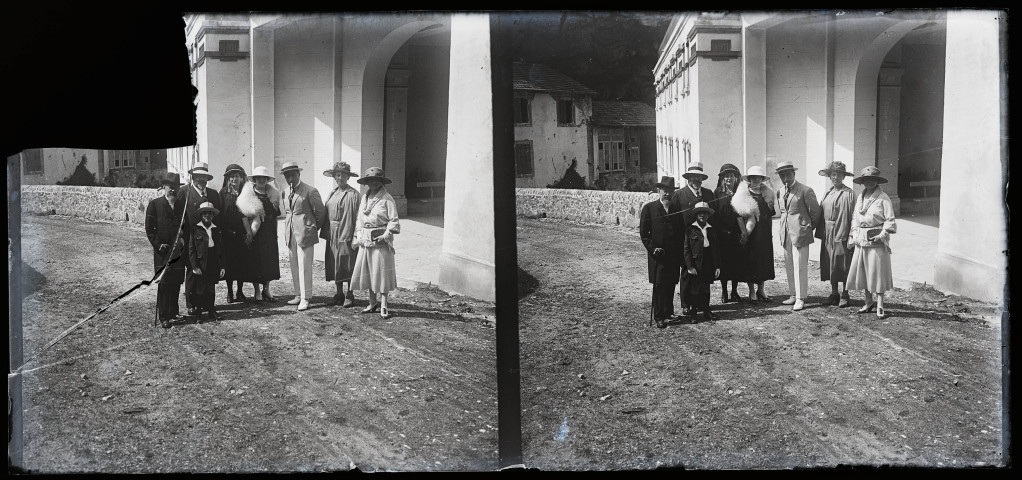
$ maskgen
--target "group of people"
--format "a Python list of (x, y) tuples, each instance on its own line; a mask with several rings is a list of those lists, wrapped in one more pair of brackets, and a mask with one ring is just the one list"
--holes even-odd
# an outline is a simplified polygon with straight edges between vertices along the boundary
[[(783, 187), (776, 192), (769, 187), (763, 167), (750, 165), (743, 176), (737, 167), (728, 163), (721, 166), (715, 191), (701, 186), (708, 177), (699, 161), (691, 164), (682, 176), (687, 185), (677, 188), (673, 177), (664, 176), (656, 186), (659, 199), (645, 204), (640, 213), (640, 236), (647, 252), (649, 282), (653, 284), (651, 322), (664, 329), (669, 321), (680, 317), (674, 313), (674, 288), (678, 285), (682, 315), (696, 315), (701, 311), (705, 319), (714, 319), (710, 306), (711, 286), (719, 280), (721, 288), (721, 303), (773, 301), (764, 290), (765, 281), (775, 279), (772, 217), (779, 215), (778, 237), (784, 253), (789, 298), (781, 302), (796, 311), (804, 309), (808, 290), (809, 245), (821, 239), (820, 277), (831, 284), (832, 292), (822, 305), (849, 306), (849, 290), (864, 290), (865, 303), (858, 313), (874, 312), (878, 318), (885, 318), (884, 293), (893, 287), (889, 239), (896, 231), (893, 203), (880, 186), (887, 181), (874, 166), (865, 167), (857, 178), (840, 161), (834, 161), (818, 174), (829, 178), (831, 185), (820, 202), (812, 188), (795, 180), (796, 167), (789, 161), (781, 161), (774, 169)], [(858, 195), (843, 182), (846, 176), (864, 187)], [(738, 283), (748, 284), (748, 296), (742, 297), (738, 291)]]
[[(161, 194), (146, 206), (145, 229), (153, 249), (155, 272), (165, 269), (158, 283), (156, 320), (166, 329), (180, 315), (178, 298), (183, 282), (187, 314), (198, 319), (204, 311), (210, 319), (217, 319), (215, 289), (220, 280), (227, 284), (227, 303), (246, 302), (243, 285), (253, 284), (253, 301), (277, 302), (270, 292), (270, 282), (280, 278), (277, 220), (282, 217), (295, 297), (286, 303), (307, 311), (312, 295), (312, 263), (315, 245), (322, 239), (326, 244), (326, 280), (334, 282), (337, 290), (327, 305), (355, 306), (354, 290), (369, 290), (369, 304), (362, 313), (378, 312), (382, 318), (391, 318), (386, 296), (396, 287), (394, 235), (401, 232), (396, 204), (384, 185), (391, 183), (381, 168), (371, 167), (360, 178), (347, 163), (338, 162), (323, 173), (335, 182), (324, 204), (318, 189), (301, 180), (302, 169), (293, 161), (280, 166), (287, 187), (279, 190), (268, 167), (256, 166), (250, 176), (237, 163), (226, 166), (222, 189), (218, 192), (206, 186), (214, 177), (203, 162), (189, 170), (190, 183), (183, 188), (178, 174), (170, 173), (161, 178)], [(364, 194), (347, 183), (353, 176), (367, 188)]]

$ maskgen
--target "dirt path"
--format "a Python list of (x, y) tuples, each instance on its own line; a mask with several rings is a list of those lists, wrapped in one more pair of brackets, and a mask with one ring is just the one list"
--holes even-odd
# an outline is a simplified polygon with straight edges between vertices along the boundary
[[(219, 323), (184, 324), (167, 330), (152, 327), (156, 286), (141, 290), (82, 327), (27, 366), (24, 381), (25, 463), (32, 472), (216, 472), (360, 470), (492, 470), (497, 468), (497, 419), (493, 305), (435, 290), (394, 291), (391, 309), (397, 316), (387, 320), (357, 313), (365, 304), (365, 293), (356, 294), (357, 309), (324, 306), (334, 287), (323, 280), (322, 264), (316, 263), (313, 309), (299, 313), (283, 302), (227, 304), (224, 284), (218, 286)], [(151, 250), (139, 226), (90, 222), (58, 217), (23, 217), (24, 327), (26, 357), (63, 331), (152, 273)], [(293, 295), (287, 263), (281, 262), (282, 281), (273, 282), (271, 290), (283, 300)]]
[(518, 218), (521, 347), (523, 450), (526, 466), (547, 469), (612, 469), (681, 466), (689, 468), (787, 468), (846, 465), (915, 465), (938, 466), (995, 465), (1001, 462), (1001, 392), (1000, 325), (995, 306), (923, 290), (889, 292), (887, 319), (854, 313), (862, 303), (861, 292), (852, 293), (853, 306), (843, 309), (818, 305), (831, 289), (818, 279), (818, 267), (811, 261), (810, 293), (806, 309), (796, 313), (776, 301), (786, 297), (783, 263), (775, 264), (778, 279), (767, 283), (766, 292), (776, 298), (771, 304), (719, 304), (719, 285), (712, 289), (717, 321), (674, 324), (663, 330), (648, 328), (650, 287), (647, 281), (645, 252), (635, 231), (551, 220)]

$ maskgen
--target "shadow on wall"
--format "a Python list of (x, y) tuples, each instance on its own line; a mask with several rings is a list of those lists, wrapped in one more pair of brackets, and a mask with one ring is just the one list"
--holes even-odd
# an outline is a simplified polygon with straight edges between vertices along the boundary
[(572, 159), (571, 164), (565, 172), (561, 179), (552, 184), (546, 186), (547, 188), (568, 189), (587, 189), (585, 179), (577, 171), (577, 159)]

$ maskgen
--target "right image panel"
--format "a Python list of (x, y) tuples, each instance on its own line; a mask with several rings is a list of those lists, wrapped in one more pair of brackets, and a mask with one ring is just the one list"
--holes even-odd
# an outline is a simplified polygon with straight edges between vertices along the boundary
[(676, 12), (541, 12), (512, 14), (514, 149), (516, 186), (522, 452), (524, 466), (543, 470), (702, 469), (780, 469), (849, 466), (1006, 467), (1005, 338), (1002, 323), (1007, 321), (1006, 136), (1006, 11), (896, 10), (892, 11)]

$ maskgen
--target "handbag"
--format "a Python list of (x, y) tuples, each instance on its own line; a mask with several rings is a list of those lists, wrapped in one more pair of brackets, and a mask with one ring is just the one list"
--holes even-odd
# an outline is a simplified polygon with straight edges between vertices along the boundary
[(370, 233), (370, 238), (372, 241), (376, 241), (386, 232), (386, 228), (376, 228), (371, 230)]

